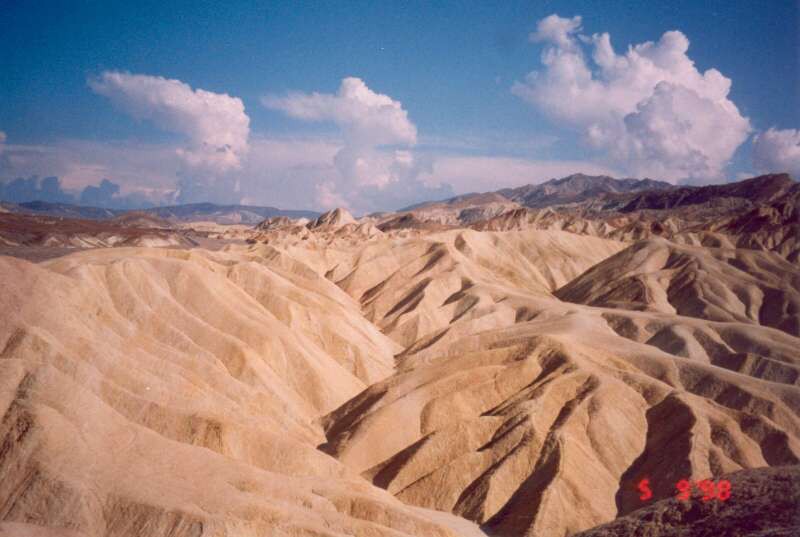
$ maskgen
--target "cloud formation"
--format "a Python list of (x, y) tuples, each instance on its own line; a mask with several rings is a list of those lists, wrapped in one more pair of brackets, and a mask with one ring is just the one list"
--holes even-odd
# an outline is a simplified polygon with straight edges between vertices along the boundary
[(793, 129), (779, 130), (771, 128), (766, 131), (755, 136), (753, 142), (753, 163), (757, 170), (764, 173), (777, 172), (788, 172), (796, 179), (800, 179), (800, 130)]
[(279, 110), (294, 118), (309, 121), (332, 121), (342, 129), (347, 141), (355, 145), (366, 145), (371, 146), (397, 144), (415, 145), (417, 137), (417, 130), (400, 103), (385, 95), (374, 92), (359, 78), (349, 77), (342, 80), (337, 94), (329, 94), (293, 92), (284, 97), (266, 96), (262, 98), (262, 103), (269, 108)]
[[(332, 160), (342, 144), (320, 139), (280, 138), (255, 135), (250, 138), (248, 155), (240, 169), (231, 170), (215, 181), (212, 174), (192, 174), (176, 151), (181, 147), (174, 143), (145, 144), (132, 141), (87, 141), (63, 140), (45, 145), (7, 145), (5, 154), (0, 155), (0, 197), (4, 186), (15, 182), (14, 192), (24, 193), (24, 201), (44, 198), (37, 177), (58, 176), (60, 187), (73, 203), (81, 202), (81, 195), (88, 188), (87, 195), (93, 196), (94, 202), (105, 206), (134, 205), (146, 206), (201, 202), (266, 205), (288, 208), (315, 209), (313, 198), (316, 181), (335, 180), (337, 173)], [(119, 191), (113, 194), (108, 184), (103, 188), (104, 178), (119, 186)]]
[(40, 177), (57, 176), (64, 190), (78, 196), (86, 186), (99, 185), (106, 177), (121, 186), (120, 197), (132, 197), (157, 203), (174, 190), (178, 173), (184, 165), (182, 160), (176, 153), (177, 146), (166, 144), (144, 144), (127, 141), (122, 142), (62, 140), (49, 144), (27, 145), (7, 144), (4, 152), (0, 157), (0, 182), (8, 182), (24, 177), (36, 176)]
[(90, 185), (85, 187), (82, 191), (74, 193), (64, 189), (60, 178), (53, 176), (41, 178), (33, 176), (26, 178), (19, 178), (6, 182), (0, 181), (0, 200), (21, 203), (35, 201), (43, 201), (51, 203), (80, 204), (80, 205), (119, 209), (127, 209), (151, 207), (152, 203), (140, 193), (135, 192), (125, 195), (121, 195), (119, 185), (104, 178), (98, 186)]
[[(618, 176), (618, 170), (590, 162), (547, 160), (464, 154), (452, 148), (459, 145), (443, 139), (438, 147), (418, 149), (413, 161), (403, 160), (404, 154), (394, 155), (399, 164), (417, 165), (415, 180), (393, 183), (388, 189), (365, 185), (356, 199), (347, 198), (337, 190), (342, 178), (333, 161), (343, 147), (340, 141), (321, 138), (292, 138), (270, 137), (256, 134), (251, 136), (249, 153), (241, 169), (228, 173), (230, 181), (239, 183), (239, 192), (227, 187), (224, 181), (208, 187), (197, 183), (185, 184), (179, 173), (181, 162), (175, 151), (176, 145), (114, 142), (61, 141), (49, 146), (9, 145), (0, 160), (0, 198), (27, 201), (38, 199), (87, 204), (115, 208), (132, 208), (209, 201), (213, 202), (317, 210), (339, 206), (350, 206), (356, 213), (395, 209), (423, 201), (443, 199), (467, 192), (486, 191), (535, 183), (577, 172)], [(33, 176), (57, 175), (60, 179), (21, 178)]]
[(340, 175), (336, 181), (321, 181), (316, 185), (317, 201), (323, 208), (329, 208), (349, 200), (351, 205), (366, 209), (375, 204), (369, 199), (379, 193), (381, 198), (393, 191), (407, 191), (410, 183), (414, 183), (418, 175), (429, 163), (419, 160), (409, 149), (417, 143), (417, 130), (400, 103), (387, 95), (374, 92), (359, 78), (349, 77), (342, 80), (337, 94), (308, 93), (292, 92), (285, 96), (268, 95), (262, 98), (262, 104), (268, 108), (282, 112), (291, 117), (305, 121), (332, 121), (340, 130), (344, 144), (334, 157), (334, 164)]
[(19, 178), (6, 183), (0, 182), (0, 199), (5, 201), (18, 202), (23, 202), (39, 200), (55, 203), (70, 203), (74, 202), (73, 196), (62, 190), (61, 184), (59, 178), (50, 176), (42, 179), (37, 177), (23, 178)]
[(168, 131), (185, 135), (189, 145), (176, 151), (190, 168), (220, 173), (241, 167), (243, 156), (248, 152), (249, 120), (241, 99), (200, 89), (193, 90), (189, 85), (178, 80), (161, 77), (112, 71), (106, 71), (87, 82), (93, 91), (108, 98), (115, 104), (136, 119), (150, 121), (159, 127)]
[(542, 69), (528, 74), (524, 81), (513, 84), (512, 92), (555, 120), (578, 130), (588, 146), (606, 154), (612, 163), (630, 175), (645, 176), (673, 181), (685, 179), (696, 181), (718, 180), (722, 178), (725, 166), (739, 145), (745, 141), (750, 132), (750, 124), (728, 97), (731, 81), (714, 68), (700, 73), (688, 55), (689, 39), (679, 31), (668, 31), (656, 42), (647, 42), (631, 46), (624, 55), (614, 52), (609, 33), (586, 35), (581, 33), (581, 17), (565, 18), (552, 15), (541, 20), (529, 39), (545, 44), (541, 57)]

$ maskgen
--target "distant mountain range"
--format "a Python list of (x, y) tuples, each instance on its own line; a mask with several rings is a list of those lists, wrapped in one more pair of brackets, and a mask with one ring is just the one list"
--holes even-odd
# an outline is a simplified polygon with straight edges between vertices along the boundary
[(590, 176), (582, 174), (574, 174), (560, 179), (552, 179), (544, 183), (500, 190), (495, 192), (510, 200), (530, 208), (540, 208), (581, 202), (604, 195), (649, 191), (657, 193), (674, 188), (670, 183), (648, 179), (617, 179), (607, 176)]
[[(416, 218), (422, 221), (452, 225), (463, 225), (494, 217), (516, 209), (564, 208), (583, 211), (629, 213), (639, 211), (689, 208), (693, 207), (707, 210), (716, 208), (749, 210), (757, 203), (770, 203), (799, 186), (788, 174), (766, 175), (734, 183), (704, 186), (678, 186), (650, 179), (615, 179), (611, 177), (574, 174), (563, 178), (550, 180), (540, 184), (501, 189), (493, 192), (464, 194), (444, 200), (419, 203), (393, 212), (375, 213), (368, 218), (382, 222), (394, 215), (413, 212)], [(279, 217), (316, 219), (321, 214), (313, 211), (279, 209), (267, 206), (221, 205), (211, 203), (189, 204), (136, 210), (136, 214), (146, 214), (172, 222), (210, 221), (222, 224), (257, 224), (268, 218)], [(24, 213), (58, 217), (101, 220), (117, 218), (132, 211), (38, 201), (16, 203), (0, 202), (0, 212)], [(410, 221), (397, 220), (395, 226)]]
[(35, 214), (45, 216), (82, 219), (101, 220), (114, 218), (124, 213), (126, 211), (119, 210), (62, 203), (55, 203), (37, 200), (37, 201), (24, 202), (20, 203), (0, 202), (2, 207), (6, 212), (26, 214)]
[(493, 207), (489, 212), (496, 212), (499, 206), (506, 204), (506, 208), (525, 207), (534, 209), (578, 204), (589, 201), (595, 203), (615, 196), (644, 192), (658, 193), (677, 188), (676, 186), (666, 182), (649, 179), (617, 179), (607, 176), (592, 176), (579, 173), (562, 178), (554, 179), (538, 184), (531, 184), (513, 188), (506, 188), (491, 192), (481, 193), (470, 193), (443, 200), (418, 203), (398, 210), (397, 212), (429, 212), (435, 210), (455, 210), (466, 211), (471, 219), (480, 215), (482, 208)]
[[(630, 213), (638, 211), (674, 209), (711, 211), (721, 209), (727, 211), (738, 208), (748, 210), (756, 204), (770, 203), (799, 186), (788, 174), (774, 174), (761, 176), (733, 183), (702, 186), (680, 186), (649, 179), (616, 179), (606, 176), (590, 176), (582, 174), (574, 174), (563, 178), (550, 180), (544, 183), (504, 189), (486, 193), (471, 193), (440, 201), (421, 203), (396, 211), (400, 213), (410, 212), (421, 218), (446, 223), (464, 225), (517, 209), (538, 210), (548, 208), (580, 211)], [(393, 213), (380, 213), (381, 221)]]
[(629, 212), (646, 209), (651, 210), (660, 210), (712, 203), (724, 199), (732, 199), (745, 200), (750, 203), (769, 203), (793, 189), (797, 188), (798, 184), (787, 174), (771, 174), (752, 178), (733, 183), (697, 187), (691, 186), (672, 186), (666, 191), (662, 190), (658, 191), (648, 189), (628, 198), (625, 204), (618, 208), (622, 212)]
[[(211, 203), (198, 203), (147, 209), (133, 211), (140, 214), (147, 214), (173, 222), (210, 221), (222, 224), (256, 224), (267, 218), (281, 216), (292, 218), (317, 218), (320, 213), (300, 210), (284, 210), (272, 207), (237, 205), (219, 205)], [(119, 210), (40, 201), (32, 201), (15, 204), (0, 201), (0, 211), (67, 218), (102, 220), (118, 218), (132, 211)]]
[(320, 216), (319, 212), (300, 210), (285, 210), (267, 206), (229, 205), (218, 205), (211, 203), (196, 203), (183, 205), (153, 208), (142, 211), (168, 220), (189, 221), (207, 220), (225, 224), (256, 224), (267, 218), (282, 216), (293, 218), (304, 218), (315, 219)]

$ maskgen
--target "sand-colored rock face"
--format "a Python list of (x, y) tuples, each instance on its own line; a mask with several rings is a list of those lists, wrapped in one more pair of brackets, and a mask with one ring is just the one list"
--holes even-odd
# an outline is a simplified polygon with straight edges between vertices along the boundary
[(770, 326), (796, 336), (800, 336), (800, 273), (795, 266), (777, 255), (761, 251), (737, 249), (707, 248), (677, 245), (662, 238), (639, 243), (600, 264), (557, 291), (556, 296), (566, 301), (601, 306), (664, 312), (722, 322), (732, 321)]
[(79, 253), (41, 265), (0, 257), (4, 293), (0, 297), (4, 320), (0, 329), (0, 407), (3, 413), (0, 494), (3, 520), (71, 529), (83, 535), (456, 535), (444, 524), (406, 506), (359, 478), (335, 460), (314, 448), (325, 439), (314, 418), (332, 409), (391, 372), (394, 343), (361, 318), (357, 303), (319, 274), (270, 250), (235, 254), (136, 249), (117, 249)]
[(331, 228), (335, 228), (356, 223), (356, 221), (350, 213), (345, 209), (341, 208), (337, 208), (323, 214), (315, 221), (309, 224), (309, 228), (322, 228), (326, 227)]
[(653, 485), (653, 502), (671, 497), (678, 478), (697, 480), (746, 469), (797, 465), (800, 460), (800, 349), (796, 266), (773, 252), (683, 245), (663, 240), (629, 243), (559, 230), (389, 229), (333, 211), (311, 225), (276, 220), (253, 231), (250, 244), (232, 244), (219, 251), (141, 247), (87, 250), (37, 264), (0, 256), (0, 535), (92, 537), (216, 536), (567, 536), (636, 512), (642, 506), (635, 483), (646, 475)]
[(196, 245), (187, 235), (172, 229), (170, 224), (148, 215), (131, 213), (123, 217), (106, 221), (79, 220), (42, 216), (14, 214), (3, 214), (0, 218), (0, 246), (14, 246), (75, 249), (136, 246), (151, 247), (186, 247)]

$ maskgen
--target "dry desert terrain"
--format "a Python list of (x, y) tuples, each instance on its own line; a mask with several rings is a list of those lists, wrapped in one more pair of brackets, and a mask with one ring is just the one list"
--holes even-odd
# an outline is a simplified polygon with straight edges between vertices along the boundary
[[(179, 225), (144, 216), (102, 223), (10, 214), (0, 219), (0, 349), (0, 537), (407, 537), (693, 535), (800, 535), (800, 279), (796, 182), (772, 177), (722, 192), (662, 190), (589, 196), (567, 190), (507, 192), (426, 205), (403, 212), (358, 218), (339, 208), (314, 220), (270, 219), (256, 226)], [(732, 482), (728, 500), (676, 499), (675, 483), (682, 479)], [(637, 483), (647, 477), (653, 497), (642, 501)]]

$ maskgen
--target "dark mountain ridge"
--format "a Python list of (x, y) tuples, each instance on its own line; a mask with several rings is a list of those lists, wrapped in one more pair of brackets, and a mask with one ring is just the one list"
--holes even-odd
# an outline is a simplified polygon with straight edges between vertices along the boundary
[(533, 185), (527, 185), (511, 189), (502, 189), (495, 192), (511, 200), (531, 208), (541, 208), (551, 206), (577, 203), (609, 194), (618, 194), (635, 192), (650, 191), (657, 193), (675, 188), (675, 186), (665, 182), (648, 179), (617, 179), (607, 176), (591, 176), (579, 173), (558, 179), (552, 179), (544, 183)]
[[(513, 202), (531, 208), (540, 208), (578, 203), (605, 197), (609, 195), (649, 191), (663, 191), (677, 187), (668, 183), (649, 179), (617, 179), (607, 176), (592, 176), (578, 173), (562, 178), (555, 178), (539, 184), (531, 184), (484, 193), (473, 192), (442, 200), (422, 202), (396, 210), (398, 213), (416, 211), (436, 206), (448, 207), (473, 206), (492, 203)], [(376, 213), (372, 216), (377, 216), (381, 213)]]
[(622, 212), (629, 212), (646, 209), (659, 210), (709, 203), (724, 198), (737, 198), (747, 200), (753, 203), (771, 203), (794, 188), (797, 184), (787, 173), (764, 175), (733, 183), (702, 186), (689, 186), (673, 187), (667, 190), (649, 190), (639, 193), (618, 209)]

